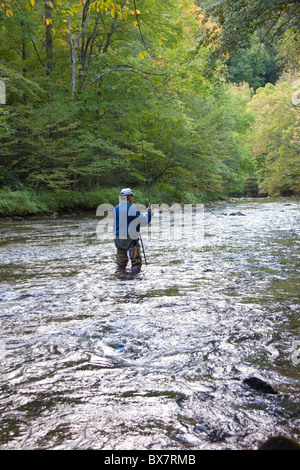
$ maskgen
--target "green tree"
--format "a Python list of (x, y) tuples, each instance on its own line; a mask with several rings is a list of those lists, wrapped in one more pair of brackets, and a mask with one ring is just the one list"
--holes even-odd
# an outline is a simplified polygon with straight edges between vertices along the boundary
[(249, 98), (249, 88), (235, 87), (225, 82), (221, 70), (210, 78), (204, 75), (210, 48), (206, 45), (199, 47), (199, 23), (193, 3), (188, 0), (179, 4), (176, 0), (140, 2), (136, 0), (117, 6), (112, 2), (100, 2), (58, 0), (51, 2), (12, 2), (13, 17), (0, 10), (0, 49), (2, 56), (9, 61), (9, 67), (0, 62), (1, 76), (6, 80), (8, 92), (7, 105), (1, 115), (2, 145), (1, 165), (11, 177), (0, 183), (5, 186), (16, 175), (20, 183), (37, 191), (81, 191), (127, 184), (140, 187), (147, 191), (160, 184), (177, 194), (176, 190), (188, 200), (190, 193), (210, 198), (242, 189), (245, 174), (253, 163), (243, 136), (251, 122), (244, 106)]
[(279, 77), (278, 73), (279, 69), (276, 63), (275, 54), (271, 54), (270, 50), (259, 39), (259, 38), (256, 32), (251, 38), (250, 47), (246, 49), (240, 49), (233, 58), (227, 62), (228, 68), (228, 76), (230, 81), (237, 83), (247, 82), (254, 90), (269, 83), (275, 84)]
[(288, 29), (295, 35), (299, 24), (300, 5), (299, 0), (224, 0), (209, 5), (206, 9), (207, 14), (217, 18), (219, 23), (222, 27), (220, 31), (221, 46), (220, 51), (232, 53), (248, 45), (253, 33), (264, 26), (264, 36), (274, 38), (275, 36), (280, 37), (283, 31)]
[(248, 105), (248, 109), (254, 113), (255, 119), (255, 123), (249, 132), (249, 138), (257, 163), (258, 168), (259, 188), (262, 193), (267, 193), (271, 195), (289, 194), (295, 191), (299, 191), (300, 186), (299, 175), (300, 160), (299, 145), (299, 110), (293, 105), (292, 100), (293, 89), (290, 82), (282, 81), (275, 85), (269, 84), (263, 88), (259, 88)]

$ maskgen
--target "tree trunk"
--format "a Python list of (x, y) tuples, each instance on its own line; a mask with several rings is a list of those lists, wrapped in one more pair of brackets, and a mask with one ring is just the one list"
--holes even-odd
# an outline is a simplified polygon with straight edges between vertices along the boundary
[[(27, 73), (26, 65), (27, 53), (26, 43), (25, 34), (25, 24), (21, 21), (20, 26), (21, 24), (22, 32), (22, 61), (24, 62), (23, 69), (23, 76), (26, 77)], [(27, 104), (28, 100), (28, 97), (26, 93), (24, 93), (23, 96), (23, 100), (24, 104)]]
[[(22, 21), (21, 23), (22, 33), (22, 61), (26, 61), (27, 57), (26, 56), (26, 43), (24, 33), (25, 25)], [(27, 71), (25, 65), (23, 68), (23, 75), (25, 78)]]
[(52, 32), (51, 34), (52, 26), (52, 8), (50, 2), (47, 0), (45, 0), (45, 33), (46, 55), (46, 75), (50, 75), (53, 69), (53, 56), (52, 51), (53, 47), (52, 40)]
[[(71, 25), (71, 14), (69, 14), (68, 21), (69, 42), (72, 67), (71, 86), (72, 88), (71, 95), (73, 101), (75, 99), (76, 85), (76, 60), (77, 48), (77, 44), (79, 40), (84, 33), (85, 30), (89, 23), (91, 16), (91, 12), (90, 12), (88, 17), (85, 22), (82, 26), (81, 30), (75, 39), (73, 40), (72, 36)], [(72, 5), (72, 1), (70, 1), (70, 8)]]

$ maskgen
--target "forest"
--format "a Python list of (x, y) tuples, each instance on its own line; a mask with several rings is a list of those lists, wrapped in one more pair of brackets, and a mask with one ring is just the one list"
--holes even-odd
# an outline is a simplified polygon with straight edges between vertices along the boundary
[(99, 0), (2, 0), (0, 6), (0, 215), (5, 217), (95, 210), (100, 203), (117, 203), (120, 187), (131, 187), (135, 193), (137, 202), (170, 203), (196, 203), (231, 197), (293, 196), (300, 193), (300, 143), (299, 139), (300, 97), (299, 59), (300, 55), (300, 0), (181, 0)]

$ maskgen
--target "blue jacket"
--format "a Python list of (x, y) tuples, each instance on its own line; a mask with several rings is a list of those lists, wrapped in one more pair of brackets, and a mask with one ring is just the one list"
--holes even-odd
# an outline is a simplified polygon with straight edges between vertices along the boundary
[(151, 221), (151, 212), (149, 212), (144, 217), (137, 208), (125, 202), (121, 202), (120, 204), (115, 207), (113, 212), (114, 220), (114, 235), (118, 238), (124, 238), (139, 239), (140, 226), (144, 226), (148, 225)]

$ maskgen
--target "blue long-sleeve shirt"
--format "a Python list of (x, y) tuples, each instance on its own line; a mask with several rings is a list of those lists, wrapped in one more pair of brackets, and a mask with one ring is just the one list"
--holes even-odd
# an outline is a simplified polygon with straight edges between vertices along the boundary
[(121, 202), (120, 204), (115, 207), (113, 212), (114, 218), (114, 235), (118, 238), (125, 239), (129, 237), (136, 240), (139, 238), (140, 226), (144, 226), (148, 225), (151, 221), (151, 212), (149, 212), (144, 217), (136, 207), (129, 204), (125, 202)]

